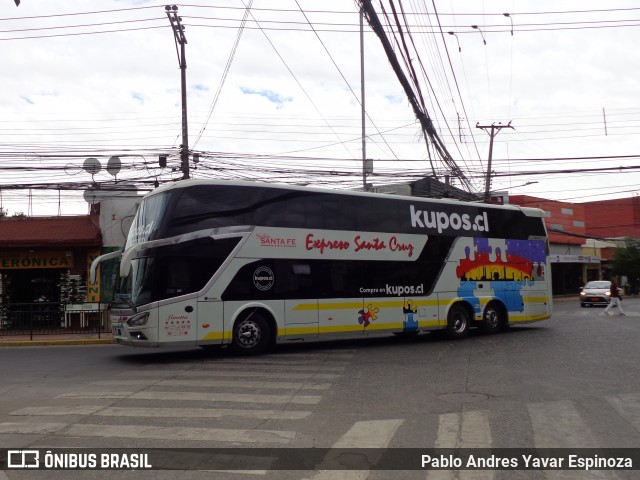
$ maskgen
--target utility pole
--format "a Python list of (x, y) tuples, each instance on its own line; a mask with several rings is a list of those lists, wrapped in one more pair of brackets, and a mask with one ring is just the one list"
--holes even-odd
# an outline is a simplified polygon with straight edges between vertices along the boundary
[(360, 9), (360, 41), (361, 85), (361, 120), (362, 142), (362, 157), (363, 179), (363, 191), (368, 191), (367, 180), (366, 142), (366, 122), (365, 115), (366, 111), (365, 106), (365, 78), (364, 55), (364, 11), (362, 6)]
[(180, 149), (181, 165), (181, 169), (183, 173), (183, 179), (189, 179), (189, 157), (188, 134), (187, 107), (186, 84), (186, 65), (185, 46), (187, 42), (184, 32), (184, 27), (181, 23), (182, 18), (177, 15), (178, 6), (174, 5), (166, 5), (165, 9), (173, 30), (179, 64), (181, 72), (181, 92), (182, 114), (182, 143)]
[(489, 203), (490, 195), (491, 174), (492, 164), (493, 144), (494, 138), (497, 134), (502, 128), (509, 128), (514, 129), (511, 125), (511, 121), (506, 125), (502, 125), (499, 121), (498, 125), (493, 124), (489, 125), (479, 125), (479, 121), (476, 125), (476, 128), (480, 128), (490, 134), (490, 142), (488, 159), (488, 163), (485, 182), (485, 190), (484, 201)]

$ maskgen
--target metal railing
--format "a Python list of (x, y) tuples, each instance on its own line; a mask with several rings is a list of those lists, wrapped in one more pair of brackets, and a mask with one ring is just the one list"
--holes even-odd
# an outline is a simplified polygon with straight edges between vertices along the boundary
[(100, 334), (110, 332), (108, 313), (106, 305), (95, 303), (75, 303), (71, 304), (58, 302), (36, 302), (32, 303), (13, 303), (0, 305), (0, 336), (23, 336), (27, 335), (32, 339), (34, 335), (85, 334), (89, 333)]

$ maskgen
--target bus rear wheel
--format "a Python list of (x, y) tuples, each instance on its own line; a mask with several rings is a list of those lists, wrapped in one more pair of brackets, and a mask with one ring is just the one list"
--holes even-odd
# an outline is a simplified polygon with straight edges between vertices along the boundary
[(468, 334), (470, 326), (471, 318), (470, 314), (467, 308), (460, 304), (455, 304), (450, 309), (447, 318), (447, 322), (446, 333), (449, 338), (454, 339), (459, 339), (464, 337)]
[(234, 352), (241, 355), (256, 355), (264, 352), (269, 346), (271, 342), (271, 333), (269, 324), (262, 314), (253, 312), (238, 320), (234, 327), (231, 347)]
[(506, 319), (504, 315), (503, 310), (497, 302), (490, 302), (486, 307), (484, 311), (482, 320), (479, 325), (480, 329), (483, 333), (490, 334), (496, 333), (502, 329), (504, 324), (506, 324)]

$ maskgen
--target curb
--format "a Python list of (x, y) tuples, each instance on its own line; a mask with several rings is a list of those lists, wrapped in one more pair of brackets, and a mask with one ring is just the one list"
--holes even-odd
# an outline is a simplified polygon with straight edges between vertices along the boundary
[(40, 346), (63, 345), (85, 345), (108, 344), (113, 344), (112, 339), (109, 338), (105, 339), (63, 339), (53, 340), (55, 339), (47, 340), (0, 340), (0, 347), (30, 346)]

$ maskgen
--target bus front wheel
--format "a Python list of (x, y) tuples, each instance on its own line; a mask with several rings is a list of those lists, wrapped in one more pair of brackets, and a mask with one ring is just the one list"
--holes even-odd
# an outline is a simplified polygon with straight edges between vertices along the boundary
[(269, 347), (271, 335), (269, 325), (266, 319), (259, 313), (253, 312), (248, 315), (238, 320), (234, 326), (232, 343), (231, 346), (233, 351), (238, 354), (245, 355), (256, 355), (262, 353)]
[(450, 309), (447, 318), (447, 322), (446, 333), (449, 338), (454, 339), (462, 338), (468, 334), (470, 326), (471, 318), (470, 314), (467, 308), (460, 304), (455, 304)]

